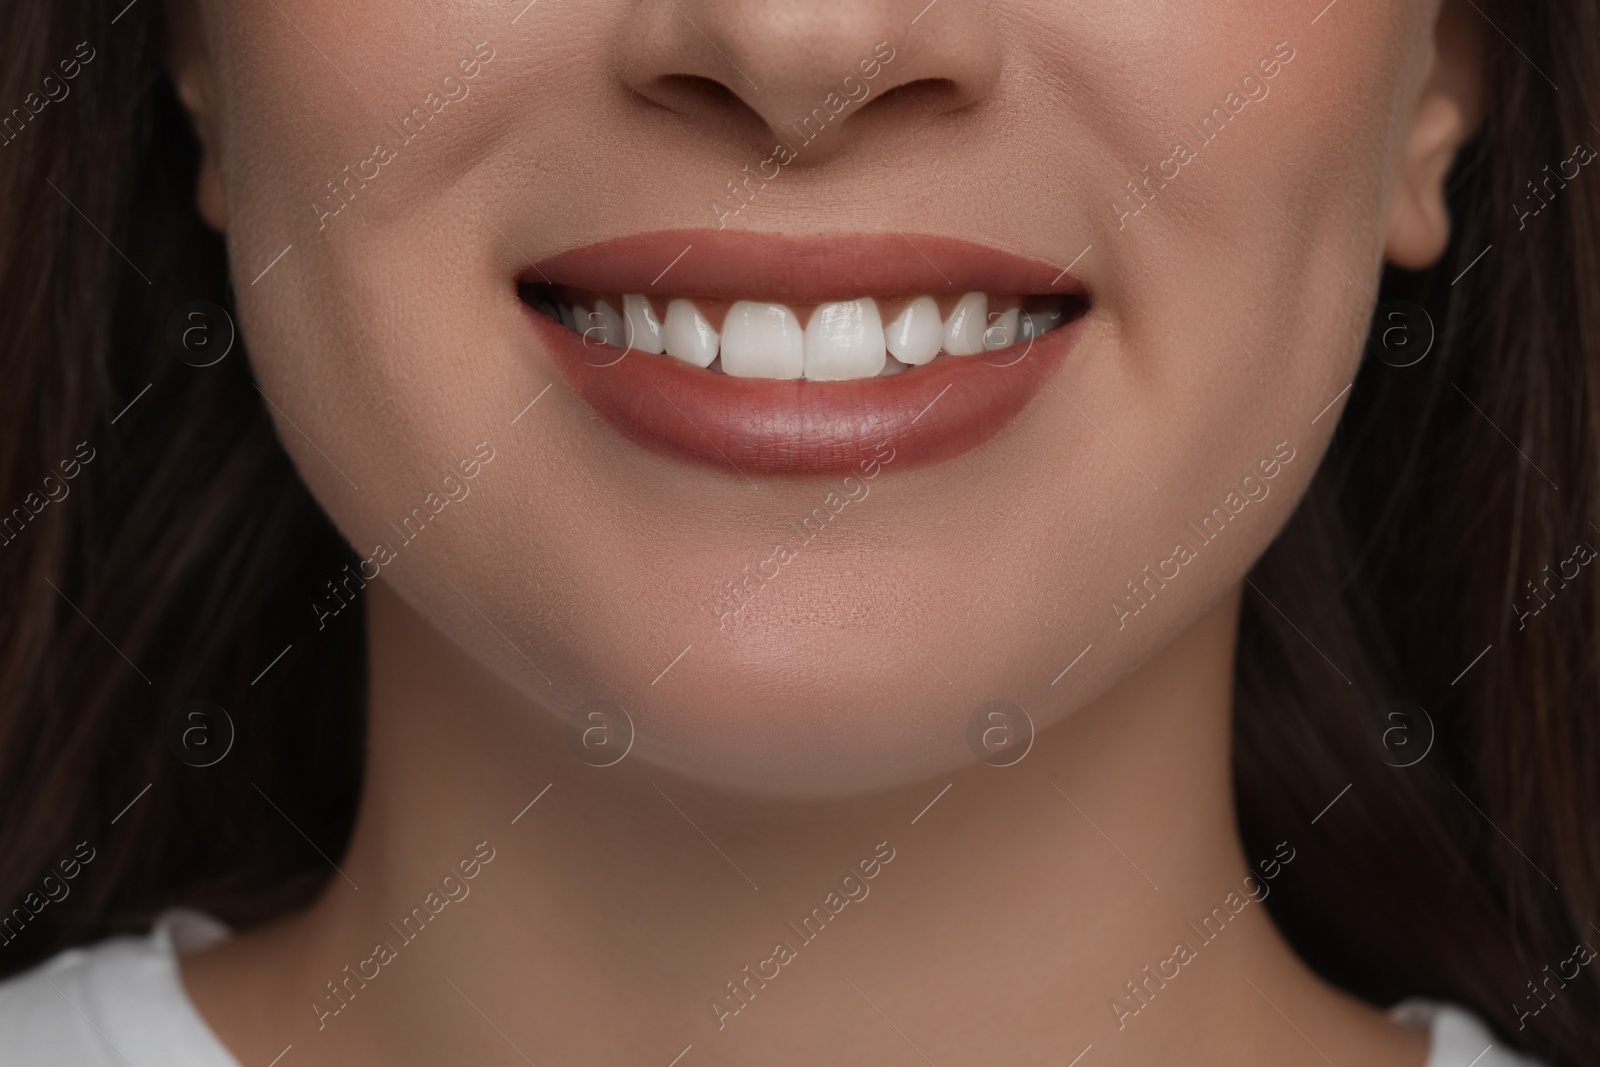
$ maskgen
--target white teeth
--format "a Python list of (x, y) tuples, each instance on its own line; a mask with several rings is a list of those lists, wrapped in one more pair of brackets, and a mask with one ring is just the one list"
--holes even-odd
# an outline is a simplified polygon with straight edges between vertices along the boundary
[(876, 301), (870, 297), (852, 301), (823, 304), (816, 308), (805, 331), (804, 377), (813, 380), (847, 380), (877, 376), (883, 370), (886, 359), (885, 337)]
[(717, 357), (720, 341), (719, 334), (699, 312), (690, 300), (679, 298), (669, 302), (663, 331), (665, 350), (669, 355), (695, 366), (703, 368), (708, 367)]
[(904, 364), (919, 365), (931, 362), (938, 353), (944, 341), (944, 328), (937, 304), (931, 296), (921, 296), (909, 304), (885, 331), (887, 351)]
[(1059, 307), (1028, 310), (1022, 314), (1019, 340), (1031, 340), (1057, 327), (1063, 319), (1063, 312)]
[(624, 324), (621, 316), (613, 306), (604, 300), (598, 300), (594, 311), (580, 317), (585, 323), (584, 331), (585, 338), (596, 344), (608, 344), (624, 348)]
[(662, 329), (648, 300), (641, 295), (629, 294), (623, 297), (626, 326), (625, 347), (653, 354), (661, 354), (664, 350)]
[(794, 312), (785, 305), (739, 300), (729, 309), (723, 328), (721, 351), (722, 371), (731, 376), (777, 379), (795, 379), (803, 376), (805, 361), (805, 334)]
[(891, 323), (883, 325), (878, 299), (867, 297), (810, 306), (808, 325), (802, 327), (799, 314), (788, 305), (740, 300), (729, 307), (721, 334), (690, 298), (673, 298), (660, 319), (650, 298), (637, 294), (594, 300), (593, 309), (536, 295), (525, 298), (535, 310), (582, 334), (586, 346), (605, 345), (652, 354), (664, 353), (694, 366), (738, 377), (840, 381), (887, 375), (932, 362), (942, 354), (959, 357), (994, 351), (1037, 338), (1065, 324), (1070, 308), (1064, 299), (1028, 298), (1033, 307), (1023, 309), (1015, 296), (998, 296), (992, 301), (1004, 308), (990, 313), (991, 297), (983, 292), (966, 292), (955, 302), (948, 317), (941, 316), (938, 299), (929, 295), (910, 297)]
[(999, 314), (984, 332), (983, 344), (985, 351), (992, 351), (1013, 345), (1018, 339), (1020, 308), (1013, 307)]
[(964, 356), (976, 354), (983, 351), (983, 335), (987, 325), (987, 294), (980, 292), (972, 292), (966, 294), (959, 300), (946, 321), (944, 331), (944, 350), (952, 356)]

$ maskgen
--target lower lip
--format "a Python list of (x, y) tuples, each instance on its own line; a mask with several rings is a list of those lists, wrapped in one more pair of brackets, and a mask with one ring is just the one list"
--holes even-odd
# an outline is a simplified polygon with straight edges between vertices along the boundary
[(973, 450), (1006, 427), (1041, 389), (1075, 344), (1084, 321), (1082, 316), (1029, 343), (970, 357), (941, 356), (930, 364), (890, 376), (839, 382), (737, 378), (688, 365), (671, 357), (585, 344), (581, 335), (526, 307), (535, 331), (577, 393), (608, 425), (649, 451), (748, 475), (832, 473), (856, 469), (891, 448), (896, 468), (936, 462)]

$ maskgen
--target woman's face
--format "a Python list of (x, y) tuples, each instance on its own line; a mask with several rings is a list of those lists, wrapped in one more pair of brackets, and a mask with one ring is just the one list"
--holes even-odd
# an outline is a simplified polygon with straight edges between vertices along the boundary
[[(174, 63), (211, 155), (201, 208), (227, 235), (242, 326), (257, 379), (297, 468), (360, 557), (433, 627), (527, 697), (530, 722), (562, 725), (593, 700), (625, 707), (639, 733), (632, 757), (728, 787), (807, 796), (884, 788), (971, 761), (969, 722), (986, 701), (1014, 701), (1043, 729), (1112, 687), (1220, 602), (1279, 529), (1314, 472), (1360, 359), (1383, 257), (1430, 259), (1445, 238), (1418, 176), (1419, 105), (1431, 81), (1435, 4), (973, 0), (549, 0), (490, 2), (236, 0), (202, 5), (198, 46)], [(872, 313), (904, 352), (942, 341), (946, 354), (898, 374), (844, 382), (783, 379), (868, 374), (882, 364)], [(645, 305), (683, 352), (719, 329), (718, 367), (653, 353)], [(308, 589), (307, 613), (329, 625), (339, 599)], [(934, 298), (935, 318), (899, 317), (920, 295)]]

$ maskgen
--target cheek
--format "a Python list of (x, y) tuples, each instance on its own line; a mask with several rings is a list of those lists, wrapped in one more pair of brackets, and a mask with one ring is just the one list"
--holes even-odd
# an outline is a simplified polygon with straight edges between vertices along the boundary
[[(1205, 44), (1152, 76), (1159, 101), (1148, 122), (1107, 128), (1101, 203), (1110, 218), (1092, 249), (1112, 276), (1100, 321), (1101, 350), (1115, 354), (1071, 369), (1060, 383), (1111, 450), (1133, 474), (1135, 489), (1158, 502), (1142, 518), (1132, 506), (1119, 519), (1118, 538), (1165, 558), (1188, 519), (1206, 513), (1284, 440), (1299, 451), (1299, 466), (1274, 483), (1272, 497), (1245, 509), (1264, 522), (1240, 543), (1243, 562), (1263, 547), (1298, 495), (1284, 490), (1307, 479), (1338, 417), (1338, 399), (1358, 368), (1379, 276), (1389, 179), (1397, 160), (1410, 86), (1395, 72), (1413, 69), (1403, 43), (1423, 39), (1411, 12), (1359, 12), (1335, 25), (1331, 16), (1316, 25), (1263, 6), (1234, 28), (1209, 12), (1189, 11), (1163, 33), (1181, 33)], [(1248, 99), (1245, 78), (1258, 79), (1262, 58), (1279, 66), (1263, 99)]]
[[(255, 298), (262, 285), (281, 295), (284, 275), (318, 279), (328, 267), (322, 255), (349, 255), (375, 232), (403, 225), (408, 215), (434, 207), (480, 156), (490, 133), (471, 90), (492, 82), (505, 62), (479, 58), (489, 39), (505, 36), (505, 28), (486, 14), (392, 0), (358, 0), (337, 10), (303, 0), (247, 0), (221, 8), (212, 31), (227, 107), (221, 126), (222, 163), (230, 210), (227, 232), (235, 277), (245, 298)], [(365, 19), (372, 30), (357, 37), (345, 32), (349, 19)], [(464, 79), (458, 67), (465, 60), (477, 63), (478, 74)]]

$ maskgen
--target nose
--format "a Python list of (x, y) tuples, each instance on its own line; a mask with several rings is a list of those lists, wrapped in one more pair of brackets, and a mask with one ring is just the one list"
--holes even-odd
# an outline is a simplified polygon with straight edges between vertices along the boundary
[(723, 137), (766, 141), (772, 136), (793, 149), (797, 166), (825, 161), (878, 122), (892, 121), (896, 114), (934, 119), (974, 105), (993, 91), (1001, 68), (1001, 47), (982, 0), (796, 0), (640, 0), (618, 42), (623, 80), (635, 93)]

